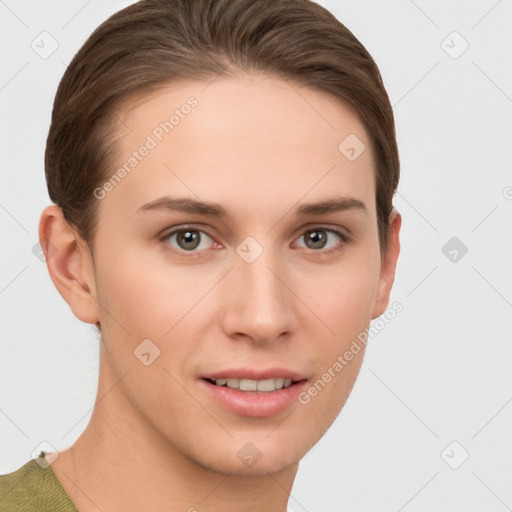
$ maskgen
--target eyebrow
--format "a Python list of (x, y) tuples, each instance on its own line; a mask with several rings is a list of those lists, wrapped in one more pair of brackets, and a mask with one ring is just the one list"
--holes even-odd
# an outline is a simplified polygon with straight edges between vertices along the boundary
[[(191, 198), (164, 196), (145, 204), (137, 209), (137, 213), (147, 211), (158, 211), (181, 212), (201, 215), (224, 219), (233, 217), (226, 208), (218, 203), (199, 201)], [(303, 217), (349, 210), (359, 210), (367, 214), (368, 212), (366, 206), (361, 200), (351, 197), (335, 197), (319, 202), (303, 204), (295, 208), (294, 212), (297, 217)]]

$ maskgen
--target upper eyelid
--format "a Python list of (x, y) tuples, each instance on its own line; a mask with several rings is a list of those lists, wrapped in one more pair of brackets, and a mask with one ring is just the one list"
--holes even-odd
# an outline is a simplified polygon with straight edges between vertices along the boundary
[(211, 238), (214, 238), (208, 231), (201, 227), (198, 227), (193, 225), (183, 224), (184, 225), (173, 226), (175, 227), (165, 229), (159, 236), (160, 238), (165, 239), (169, 238), (172, 235), (178, 233), (176, 232), (185, 231), (188, 229), (192, 231), (198, 231), (207, 235)]

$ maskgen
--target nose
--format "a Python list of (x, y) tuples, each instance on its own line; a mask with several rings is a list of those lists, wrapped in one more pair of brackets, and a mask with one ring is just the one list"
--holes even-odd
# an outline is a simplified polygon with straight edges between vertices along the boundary
[(232, 338), (246, 339), (259, 344), (265, 344), (283, 339), (295, 331), (297, 324), (296, 307), (298, 301), (291, 290), (288, 283), (291, 279), (290, 272), (286, 267), (286, 262), (270, 249), (266, 249), (253, 261), (235, 254), (234, 266), (223, 283), (225, 295), (229, 299), (223, 302), (223, 308), (220, 313), (222, 326), (226, 335)]

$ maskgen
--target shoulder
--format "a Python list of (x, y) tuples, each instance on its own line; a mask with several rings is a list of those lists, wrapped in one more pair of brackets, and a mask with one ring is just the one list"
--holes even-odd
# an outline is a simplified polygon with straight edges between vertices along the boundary
[(44, 512), (48, 511), (57, 512), (78, 512), (57, 478), (51, 467), (42, 454), (36, 459), (32, 459), (16, 470), (8, 474), (0, 475), (0, 512)]

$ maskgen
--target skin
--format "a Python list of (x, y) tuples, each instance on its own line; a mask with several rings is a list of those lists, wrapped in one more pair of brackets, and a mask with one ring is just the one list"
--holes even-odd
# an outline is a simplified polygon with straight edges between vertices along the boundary
[[(192, 95), (199, 103), (99, 204), (99, 227), (95, 237), (94, 258), (55, 205), (43, 210), (39, 235), (59, 248), (47, 264), (54, 284), (79, 320), (101, 326), (99, 383), (96, 404), (88, 426), (72, 446), (60, 452), (51, 466), (80, 512), (89, 511), (205, 511), (285, 511), (300, 460), (328, 429), (347, 400), (362, 363), (364, 349), (305, 406), (297, 402), (283, 412), (267, 418), (252, 418), (236, 414), (213, 402), (200, 385), (201, 374), (236, 367), (264, 368), (279, 366), (301, 372), (313, 384), (388, 305), (399, 252), (400, 215), (395, 211), (386, 255), (379, 252), (373, 159), (368, 135), (353, 109), (324, 93), (260, 75), (242, 75), (235, 78), (175, 83), (126, 105), (121, 114), (125, 124), (120, 125), (119, 166), (141, 145), (154, 128)], [(223, 219), (172, 211), (136, 212), (139, 207), (166, 194), (221, 203), (233, 216)], [(367, 210), (351, 209), (299, 218), (293, 212), (296, 206), (336, 196), (350, 196), (363, 202)], [(191, 252), (174, 237), (161, 238), (171, 228), (185, 225), (200, 230), (201, 245)], [(346, 243), (328, 231), (325, 249), (316, 247), (305, 231), (318, 226), (350, 231), (352, 240)], [(348, 134), (357, 134), (367, 149), (352, 163), (337, 148)], [(235, 249), (248, 236), (252, 236), (264, 251), (252, 264), (239, 257)], [(150, 339), (162, 353), (147, 367), (132, 353), (143, 339)], [(236, 453), (250, 441), (263, 456), (251, 468), (242, 464)]]

